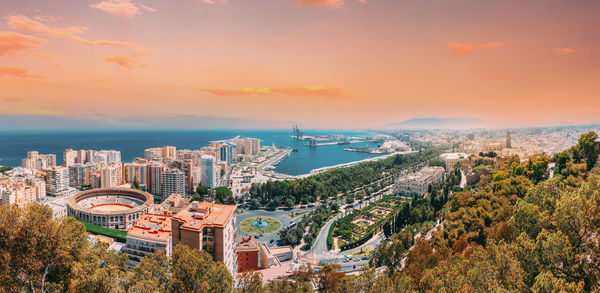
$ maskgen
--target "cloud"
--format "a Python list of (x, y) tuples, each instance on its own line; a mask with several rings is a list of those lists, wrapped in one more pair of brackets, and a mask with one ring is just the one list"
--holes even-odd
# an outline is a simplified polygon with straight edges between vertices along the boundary
[(450, 47), (454, 50), (448, 54), (455, 55), (462, 54), (470, 52), (478, 49), (482, 49), (495, 47), (500, 46), (500, 42), (490, 42), (486, 43), (483, 43), (475, 45), (471, 43), (452, 43), (451, 42)]
[(42, 53), (34, 53), (36, 54), (31, 54), (31, 58), (32, 57), (40, 59), (55, 59), (58, 57), (55, 55), (48, 54)]
[(0, 34), (0, 57), (11, 56), (16, 55), (18, 52), (29, 49), (34, 49), (46, 43), (45, 39), (25, 35), (14, 32), (2, 31)]
[(0, 67), (0, 77), (7, 76), (19, 77), (28, 78), (43, 78), (42, 76), (29, 74), (27, 70), (23, 68), (15, 67)]
[(344, 90), (339, 88), (316, 85), (311, 85), (309, 86), (281, 87), (251, 88), (247, 88), (240, 90), (216, 89), (203, 89), (203, 91), (220, 96), (244, 96), (257, 95), (262, 96), (280, 94), (292, 96), (309, 96), (314, 97), (337, 98), (341, 98), (347, 96)]
[(343, 5), (343, 0), (298, 0), (298, 3), (302, 5), (319, 6), (339, 7)]
[(86, 28), (77, 26), (63, 27), (50, 26), (32, 19), (26, 16), (20, 15), (11, 15), (5, 17), (8, 27), (16, 30), (25, 31), (32, 31), (50, 37), (64, 39), (79, 44), (91, 46), (108, 46), (125, 48), (132, 51), (124, 56), (107, 56), (104, 61), (114, 63), (127, 68), (137, 68), (144, 67), (147, 65), (140, 61), (138, 57), (153, 55), (158, 51), (143, 46), (133, 42), (105, 40), (89, 40), (79, 36), (85, 32)]
[(43, 116), (48, 115), (60, 115), (64, 114), (64, 112), (54, 109), (43, 104), (38, 102), (31, 102), (26, 99), (11, 97), (0, 99), (0, 114), (7, 115), (5, 114), (20, 115), (39, 115)]
[[(344, 0), (298, 0), (299, 5), (314, 6), (323, 6), (328, 7), (337, 8), (341, 7), (344, 3)], [(367, 4), (367, 0), (355, 0), (358, 2), (363, 4)], [(214, 1), (212, 0), (203, 0), (206, 1)]]
[(207, 4), (211, 5), (219, 3), (224, 3), (227, 1), (225, 0), (199, 0), (199, 1), (204, 3)]
[(129, 0), (106, 0), (90, 5), (90, 7), (102, 10), (114, 16), (125, 18), (133, 18), (134, 16), (142, 14), (142, 10), (153, 12), (157, 10), (142, 4), (136, 4)]
[(77, 26), (63, 27), (50, 26), (23, 15), (12, 15), (4, 17), (8, 27), (15, 30), (24, 31), (30, 31), (42, 34), (49, 37), (64, 39), (76, 43), (86, 45), (94, 46), (98, 45), (103, 46), (110, 46), (127, 48), (133, 50), (151, 52), (156, 52), (153, 50), (145, 47), (136, 43), (124, 41), (98, 40), (94, 41), (83, 38), (79, 35), (86, 32), (86, 28)]
[(554, 48), (554, 50), (552, 50), (556, 53), (563, 54), (569, 54), (574, 52), (575, 50), (571, 48)]
[(127, 55), (123, 56), (110, 56), (103, 59), (103, 61), (113, 63), (118, 65), (129, 69), (136, 68), (142, 68), (147, 66), (148, 65), (144, 63), (138, 59), (141, 55), (137, 53), (132, 52)]

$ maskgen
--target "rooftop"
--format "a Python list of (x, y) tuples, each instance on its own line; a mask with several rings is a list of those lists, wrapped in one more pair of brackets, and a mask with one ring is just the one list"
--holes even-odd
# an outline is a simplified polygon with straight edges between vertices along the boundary
[(452, 160), (461, 159), (465, 159), (469, 156), (465, 153), (443, 153), (445, 154), (441, 154), (440, 157), (445, 160)]
[(236, 239), (236, 250), (239, 251), (256, 251), (258, 250), (258, 246), (257, 242), (254, 237), (250, 236), (237, 236)]
[(168, 241), (171, 235), (171, 217), (161, 214), (154, 214), (146, 213), (141, 216), (138, 220), (135, 225), (131, 227), (128, 231), (127, 238), (131, 237), (148, 241), (159, 241), (161, 242)]
[(172, 219), (185, 223), (179, 228), (186, 230), (193, 230), (197, 231), (201, 230), (205, 227), (217, 227), (221, 228), (225, 226), (235, 212), (236, 206), (232, 205), (215, 204), (208, 202), (200, 202), (194, 201), (185, 208), (176, 214)]
[(155, 207), (159, 213), (171, 215), (175, 215), (182, 210), (189, 204), (189, 200), (182, 195), (181, 194), (173, 193), (159, 205)]

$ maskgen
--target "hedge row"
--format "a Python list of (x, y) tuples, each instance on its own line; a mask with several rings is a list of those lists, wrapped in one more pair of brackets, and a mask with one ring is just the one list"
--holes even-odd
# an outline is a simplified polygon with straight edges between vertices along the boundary
[(83, 223), (87, 231), (88, 232), (92, 234), (101, 235), (109, 237), (114, 238), (119, 242), (123, 243), (127, 243), (126, 242), (127, 231), (118, 230), (114, 229), (106, 228), (95, 224), (80, 220), (81, 223)]
[(340, 250), (343, 251), (354, 248), (363, 244), (373, 237), (374, 231), (370, 231), (370, 232), (366, 234), (362, 237), (356, 240), (357, 241), (350, 242), (340, 246)]
[(330, 227), (328, 232), (327, 241), (327, 247), (330, 251), (332, 248), (334, 243), (333, 236), (333, 231), (335, 228), (336, 222), (338, 221), (334, 221)]

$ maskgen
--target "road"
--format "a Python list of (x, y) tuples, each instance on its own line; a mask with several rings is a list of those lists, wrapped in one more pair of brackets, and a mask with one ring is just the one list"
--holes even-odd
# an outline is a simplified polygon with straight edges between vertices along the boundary
[(461, 170), (461, 181), (459, 186), (460, 188), (464, 188), (465, 187), (467, 183), (466, 176), (463, 170), (461, 168), (460, 172)]
[(326, 223), (322, 228), (312, 248), (305, 253), (305, 256), (318, 259), (321, 263), (336, 263), (341, 265), (342, 271), (346, 272), (358, 269), (368, 264), (368, 260), (365, 260), (344, 262), (344, 256), (350, 254), (360, 251), (369, 247), (373, 249), (379, 245), (383, 240), (384, 238), (381, 232), (372, 237), (371, 239), (362, 245), (352, 249), (341, 252), (334, 251), (327, 249), (327, 238), (330, 228), (334, 221), (352, 212), (355, 207), (359, 209), (377, 200), (381, 199), (382, 193), (362, 202), (359, 206), (357, 201), (353, 202), (350, 208), (343, 210), (337, 215)]

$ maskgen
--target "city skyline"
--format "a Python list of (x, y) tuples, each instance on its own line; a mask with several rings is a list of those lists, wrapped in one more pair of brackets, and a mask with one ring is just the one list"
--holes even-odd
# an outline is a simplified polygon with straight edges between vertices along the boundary
[(432, 117), (472, 117), (482, 121), (483, 127), (506, 127), (585, 124), (598, 121), (594, 115), (600, 104), (597, 78), (600, 73), (598, 46), (600, 4), (592, 1), (534, 1), (528, 2), (436, 1), (435, 5), (406, 1), (348, 0), (186, 1), (170, 2), (147, 0), (92, 0), (72, 2), (7, 1), (0, 4), (0, 118), (5, 130), (24, 128), (62, 129), (75, 124), (91, 128), (154, 128), (161, 125), (165, 128), (285, 128), (298, 121), (305, 128), (377, 128), (415, 118)]

